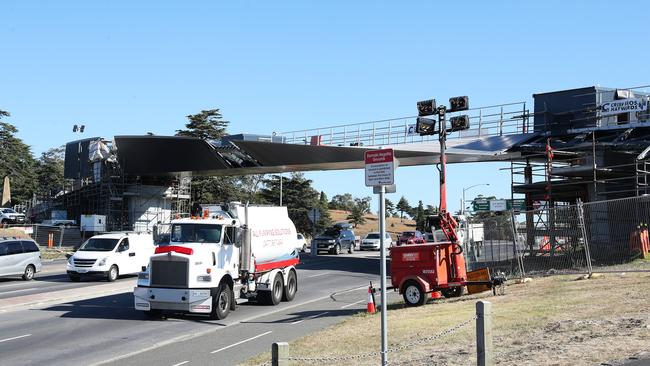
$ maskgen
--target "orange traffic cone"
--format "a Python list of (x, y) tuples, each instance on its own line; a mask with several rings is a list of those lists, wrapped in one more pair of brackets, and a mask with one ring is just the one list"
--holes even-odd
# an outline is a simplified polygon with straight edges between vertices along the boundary
[(367, 311), (367, 313), (372, 314), (373, 314), (376, 312), (374, 300), (374, 296), (372, 290), (372, 286), (371, 283), (368, 289)]
[(435, 291), (431, 293), (431, 298), (433, 299), (437, 299), (442, 297), (442, 295), (440, 291)]

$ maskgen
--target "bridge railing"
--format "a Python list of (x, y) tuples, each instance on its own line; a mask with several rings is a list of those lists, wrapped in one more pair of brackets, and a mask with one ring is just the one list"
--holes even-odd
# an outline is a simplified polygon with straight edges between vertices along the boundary
[[(404, 117), (351, 124), (344, 124), (326, 127), (274, 133), (284, 137), (286, 143), (306, 145), (351, 146), (377, 146), (436, 141), (437, 136), (420, 136), (415, 132), (416, 116)], [(483, 137), (516, 134), (532, 131), (525, 102), (510, 103), (470, 109), (466, 111), (447, 113), (447, 120), (454, 116), (465, 114), (470, 117), (470, 129), (463, 131), (455, 132), (448, 135), (448, 140), (459, 139), (475, 139)]]

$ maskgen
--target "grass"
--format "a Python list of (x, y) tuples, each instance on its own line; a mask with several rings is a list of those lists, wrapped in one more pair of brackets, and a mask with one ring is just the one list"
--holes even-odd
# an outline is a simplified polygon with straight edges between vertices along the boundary
[[(493, 326), (495, 363), (501, 365), (591, 365), (606, 361), (624, 359), (647, 348), (647, 340), (650, 335), (650, 315), (647, 310), (647, 294), (650, 289), (650, 275), (646, 273), (627, 273), (623, 274), (606, 274), (598, 278), (578, 281), (575, 275), (555, 276), (536, 279), (528, 283), (508, 286), (506, 295), (494, 297), (487, 293), (446, 300), (435, 300), (422, 307), (406, 308), (400, 302), (391, 304), (388, 315), (389, 331), (389, 348), (404, 345), (414, 345), (405, 351), (390, 354), (391, 364), (471, 365), (475, 363), (475, 331), (473, 322), (457, 332), (438, 340), (417, 345), (417, 340), (431, 336), (474, 316), (476, 299), (486, 299), (493, 303)], [(316, 333), (290, 343), (290, 355), (318, 357), (356, 354), (376, 351), (380, 340), (379, 315), (358, 314)], [(270, 355), (266, 353), (247, 361), (245, 366), (269, 361)], [(378, 363), (376, 356), (353, 362), (360, 365), (373, 365)], [(304, 363), (291, 363), (298, 366)]]
[[(386, 231), (391, 235), (394, 240), (396, 240), (398, 234), (400, 234), (404, 231), (410, 231), (415, 230), (415, 222), (414, 220), (389, 217), (386, 221)], [(366, 221), (364, 224), (359, 225), (353, 229), (356, 235), (362, 238), (369, 232), (375, 232), (379, 231), (379, 225), (378, 216), (370, 214), (366, 214), (364, 217)], [(338, 210), (329, 210), (333, 223), (342, 222), (348, 222), (347, 217), (350, 213), (348, 211)]]

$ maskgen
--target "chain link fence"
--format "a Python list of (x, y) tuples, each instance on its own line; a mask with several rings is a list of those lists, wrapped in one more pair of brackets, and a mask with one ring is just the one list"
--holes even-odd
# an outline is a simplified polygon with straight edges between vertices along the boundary
[(467, 257), (468, 269), (489, 268), (493, 271), (501, 271), (512, 277), (541, 274), (568, 273), (585, 273), (615, 271), (650, 271), (650, 263), (639, 259), (649, 258), (650, 242), (648, 235), (648, 224), (650, 224), (650, 195), (630, 198), (577, 204), (522, 212), (516, 214), (512, 212), (504, 212), (485, 218), (472, 217), (467, 230), (478, 227), (482, 228), (482, 237), (468, 234)]

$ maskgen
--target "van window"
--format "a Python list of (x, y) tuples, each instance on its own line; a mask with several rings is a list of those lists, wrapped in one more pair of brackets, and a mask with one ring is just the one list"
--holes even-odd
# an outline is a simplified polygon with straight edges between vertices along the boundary
[(31, 241), (21, 241), (23, 248), (24, 252), (28, 253), (35, 252), (39, 252), (39, 249), (35, 243)]
[(6, 243), (0, 243), (0, 256), (8, 255), (7, 254), (7, 247)]
[(128, 238), (124, 238), (120, 243), (118, 249), (118, 251), (125, 251), (129, 249), (129, 243)]
[(23, 253), (23, 250), (21, 245), (19, 241), (9, 241), (11, 242), (7, 242), (7, 253), (8, 255), (19, 254)]

